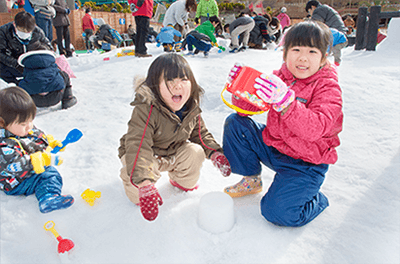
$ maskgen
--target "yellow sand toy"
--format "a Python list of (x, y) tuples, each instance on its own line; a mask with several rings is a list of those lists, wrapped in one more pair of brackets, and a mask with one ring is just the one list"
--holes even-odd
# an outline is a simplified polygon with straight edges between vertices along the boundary
[(45, 223), (44, 228), (47, 231), (49, 231), (54, 235), (58, 242), (58, 252), (60, 255), (65, 253), (69, 253), (74, 247), (74, 245), (73, 241), (69, 239), (65, 239), (61, 237), (55, 229), (55, 224), (53, 221), (49, 221)]
[(101, 192), (99, 191), (96, 192), (92, 190), (88, 189), (86, 189), (81, 195), (82, 198), (91, 206), (93, 206), (95, 202), (96, 199), (101, 197)]
[(123, 49), (122, 52), (117, 53), (117, 57), (129, 56), (133, 56), (135, 55), (135, 51), (132, 49)]

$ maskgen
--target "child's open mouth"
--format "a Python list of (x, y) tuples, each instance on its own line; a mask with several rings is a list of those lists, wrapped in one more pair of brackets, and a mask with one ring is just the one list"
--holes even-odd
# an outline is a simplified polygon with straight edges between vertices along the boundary
[(173, 95), (172, 98), (173, 101), (177, 103), (181, 101), (182, 100), (182, 96), (180, 95)]

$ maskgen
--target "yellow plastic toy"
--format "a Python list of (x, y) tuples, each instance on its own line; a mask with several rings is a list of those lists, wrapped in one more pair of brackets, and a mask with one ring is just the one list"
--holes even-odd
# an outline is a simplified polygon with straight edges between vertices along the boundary
[(91, 206), (93, 206), (95, 202), (96, 199), (101, 197), (101, 192), (99, 191), (96, 192), (92, 190), (88, 189), (86, 189), (81, 195), (82, 198)]
[(123, 49), (122, 52), (118, 53), (117, 52), (117, 57), (129, 56), (133, 56), (135, 55), (135, 51), (132, 49)]

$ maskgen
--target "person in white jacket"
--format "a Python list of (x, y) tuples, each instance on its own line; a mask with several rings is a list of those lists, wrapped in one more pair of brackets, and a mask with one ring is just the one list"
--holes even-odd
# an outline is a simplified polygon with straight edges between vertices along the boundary
[[(184, 32), (185, 26), (187, 22), (188, 17), (188, 13), (196, 10), (197, 5), (195, 0), (179, 0), (171, 4), (171, 5), (166, 12), (163, 22), (163, 26), (165, 27), (169, 25), (171, 25), (183, 35), (181, 36), (185, 36)], [(175, 42), (180, 41), (180, 38), (176, 37)]]

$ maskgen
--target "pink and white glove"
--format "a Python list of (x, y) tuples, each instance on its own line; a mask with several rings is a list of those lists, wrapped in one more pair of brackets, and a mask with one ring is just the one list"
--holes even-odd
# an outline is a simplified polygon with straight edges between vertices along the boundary
[(228, 75), (228, 82), (231, 83), (236, 77), (239, 73), (242, 68), (242, 64), (238, 63), (235, 63), (235, 64), (231, 69)]
[(217, 151), (213, 153), (210, 158), (214, 166), (218, 168), (224, 177), (228, 177), (231, 173), (231, 167), (229, 162), (225, 155), (220, 152), (217, 152)]
[(278, 76), (274, 75), (267, 76), (266, 74), (262, 74), (261, 76), (256, 78), (254, 86), (257, 89), (256, 94), (265, 102), (272, 105), (273, 108), (278, 112), (280, 112), (291, 104), (295, 99), (295, 92), (288, 87)]
[(139, 205), (143, 216), (146, 220), (151, 221), (155, 220), (157, 217), (159, 212), (158, 207), (162, 205), (163, 203), (162, 199), (157, 189), (152, 182), (151, 184), (147, 185), (144, 186), (139, 188)]

